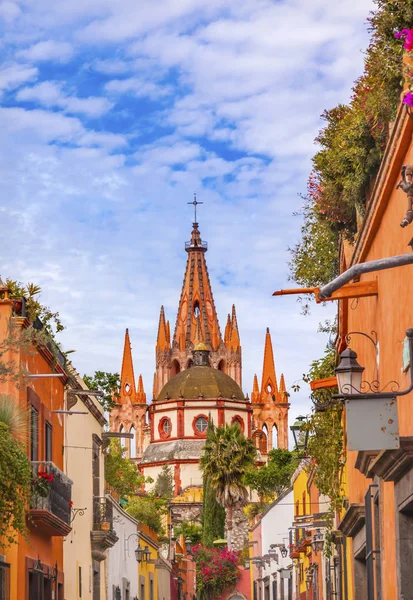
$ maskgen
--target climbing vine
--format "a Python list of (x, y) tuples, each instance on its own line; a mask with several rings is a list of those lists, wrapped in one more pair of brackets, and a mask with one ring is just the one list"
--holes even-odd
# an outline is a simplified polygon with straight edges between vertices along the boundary
[(26, 514), (30, 502), (31, 488), (31, 466), (25, 451), (25, 446), (11, 435), (9, 427), (0, 421), (0, 539), (5, 547), (15, 542), (18, 533), (26, 535)]
[[(301, 240), (291, 250), (290, 277), (305, 287), (319, 286), (335, 276), (338, 263), (338, 237), (352, 241), (364, 215), (366, 203), (369, 199), (388, 139), (392, 121), (395, 117), (405, 73), (403, 65), (403, 45), (409, 42), (408, 32), (413, 25), (413, 0), (376, 0), (376, 9), (368, 19), (371, 40), (365, 54), (364, 72), (354, 84), (350, 103), (346, 106), (341, 104), (323, 113), (324, 126), (316, 139), (320, 149), (313, 158), (313, 170), (310, 175), (302, 214), (304, 222), (301, 232)], [(398, 39), (395, 33), (401, 33)]]

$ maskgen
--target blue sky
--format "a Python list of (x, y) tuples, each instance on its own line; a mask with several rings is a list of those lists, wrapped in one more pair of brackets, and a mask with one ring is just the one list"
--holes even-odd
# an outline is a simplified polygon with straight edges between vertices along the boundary
[[(271, 328), (278, 374), (285, 372), (287, 386), (300, 379), (311, 361), (321, 354), (327, 339), (317, 332), (318, 323), (334, 313), (334, 306), (315, 306), (310, 317), (303, 317), (295, 297), (271, 298), (273, 290), (292, 286), (288, 279), (288, 250), (299, 238), (300, 218), (292, 216), (301, 206), (300, 193), (304, 193), (322, 110), (349, 99), (352, 83), (363, 71), (363, 51), (369, 41), (365, 21), (372, 4), (369, 0), (334, 1), (208, 0), (59, 0), (0, 0), (0, 188), (1, 276), (42, 285), (42, 301), (59, 311), (67, 329), (60, 337), (65, 349), (77, 349), (72, 359), (81, 374), (100, 370), (119, 371), (125, 327), (131, 331), (136, 373), (142, 372), (146, 390), (150, 397), (154, 365), (154, 349), (160, 305), (164, 304), (173, 329), (186, 258), (183, 242), (190, 237), (192, 212), (187, 203), (198, 192), (200, 232), (209, 243), (207, 259), (222, 330), (232, 303), (236, 303), (243, 350), (245, 392), (250, 392), (254, 372), (261, 373), (265, 327)], [(311, 410), (305, 385), (299, 394), (292, 394), (292, 416)]]

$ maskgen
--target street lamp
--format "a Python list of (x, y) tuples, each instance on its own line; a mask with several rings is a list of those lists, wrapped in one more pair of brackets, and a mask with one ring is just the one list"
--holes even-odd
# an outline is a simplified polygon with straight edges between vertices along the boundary
[(148, 546), (145, 546), (145, 548), (142, 548), (138, 540), (138, 545), (136, 549), (135, 550), (135, 556), (138, 563), (145, 562), (149, 559), (150, 555), (150, 551)]
[(295, 448), (299, 451), (305, 451), (307, 448), (309, 433), (309, 429), (305, 430), (304, 426), (306, 422), (306, 417), (299, 415), (294, 424), (290, 428), (293, 434), (295, 444)]
[(364, 368), (357, 361), (357, 355), (355, 351), (349, 348), (348, 348), (340, 354), (340, 362), (335, 371), (339, 389), (339, 394), (344, 396), (350, 394), (361, 393), (362, 375)]
[(319, 528), (317, 528), (312, 540), (311, 545), (316, 555), (319, 551), (322, 552), (324, 547), (325, 542), (323, 534)]
[(192, 546), (193, 548), (192, 540), (190, 538), (186, 538), (188, 539), (185, 539), (185, 545), (186, 549), (190, 555), (191, 553), (192, 555)]

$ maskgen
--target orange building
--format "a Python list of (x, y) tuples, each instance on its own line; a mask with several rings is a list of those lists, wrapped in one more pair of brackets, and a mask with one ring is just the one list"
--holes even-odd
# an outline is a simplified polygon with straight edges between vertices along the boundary
[[(39, 495), (33, 487), (30, 511), (27, 521), (28, 529), (27, 540), (21, 534), (14, 545), (1, 548), (0, 569), (9, 582), (6, 600), (64, 600), (63, 545), (63, 539), (71, 530), (71, 482), (63, 472), (63, 449), (64, 441), (63, 416), (55, 412), (64, 409), (64, 387), (67, 381), (64, 357), (50, 341), (49, 347), (41, 343), (29, 349), (24, 343), (2, 356), (3, 362), (14, 361), (17, 371), (23, 370), (26, 374), (25, 378), (20, 380), (19, 388), (11, 379), (0, 384), (0, 392), (8, 395), (28, 411), (30, 426), (30, 435), (27, 445), (27, 452), (32, 465), (34, 478), (45, 472), (50, 478), (50, 492), (45, 496)], [(17, 333), (26, 329), (31, 325), (25, 315), (25, 301), (10, 301), (7, 287), (0, 279), (0, 341), (8, 336), (10, 325)], [(33, 325), (40, 326), (38, 321)]]
[[(413, 123), (405, 110), (405, 106), (401, 105), (392, 129), (383, 161), (367, 206), (366, 215), (354, 246), (344, 244), (341, 249), (341, 272), (370, 261), (405, 255), (404, 262), (411, 265), (377, 270), (376, 266), (368, 273), (363, 266), (355, 278), (344, 287), (336, 286), (336, 294), (345, 292), (347, 298), (340, 300), (338, 350), (342, 351), (346, 345), (346, 335), (351, 334), (350, 346), (357, 354), (357, 362), (364, 367), (363, 380), (372, 383), (371, 391), (377, 389), (408, 390), (410, 385), (409, 362), (406, 350), (406, 329), (413, 327), (413, 282), (411, 260), (413, 226), (401, 222), (404, 216), (406, 201), (411, 202), (412, 191), (408, 176), (403, 187), (398, 186), (403, 166), (413, 164)], [(388, 600), (413, 598), (413, 572), (411, 565), (413, 536), (413, 392), (397, 397), (399, 447), (385, 450), (376, 449), (347, 452), (348, 507), (339, 526), (349, 543), (349, 592), (357, 600), (382, 598)], [(346, 434), (348, 442), (353, 432), (347, 429)], [(370, 433), (368, 425), (364, 433)]]

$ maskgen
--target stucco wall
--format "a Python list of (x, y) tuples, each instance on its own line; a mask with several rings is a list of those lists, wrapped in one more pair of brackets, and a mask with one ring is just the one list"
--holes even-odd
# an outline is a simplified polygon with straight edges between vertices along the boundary
[[(82, 600), (91, 600), (93, 595), (91, 545), (90, 532), (93, 528), (93, 485), (92, 462), (92, 437), (95, 433), (101, 439), (102, 427), (93, 415), (89, 411), (87, 415), (70, 415), (62, 417), (66, 420), (65, 443), (65, 471), (73, 482), (72, 493), (73, 509), (85, 508), (84, 515), (77, 514), (72, 524), (72, 530), (65, 540), (64, 547), (65, 595), (66, 600), (79, 600), (79, 576), (82, 580)], [(100, 450), (100, 496), (104, 496), (104, 456)], [(105, 577), (104, 563), (101, 563), (101, 600), (104, 598), (105, 582)], [(86, 411), (84, 404), (79, 400), (74, 410)]]
[(137, 522), (120, 508), (115, 502), (113, 512), (114, 524), (114, 528), (119, 541), (108, 551), (107, 568), (107, 586), (108, 600), (112, 599), (113, 588), (119, 586), (122, 591), (122, 599), (124, 596), (124, 586), (126, 581), (129, 581), (130, 597), (132, 598), (138, 595), (138, 565), (134, 551), (137, 546)]

